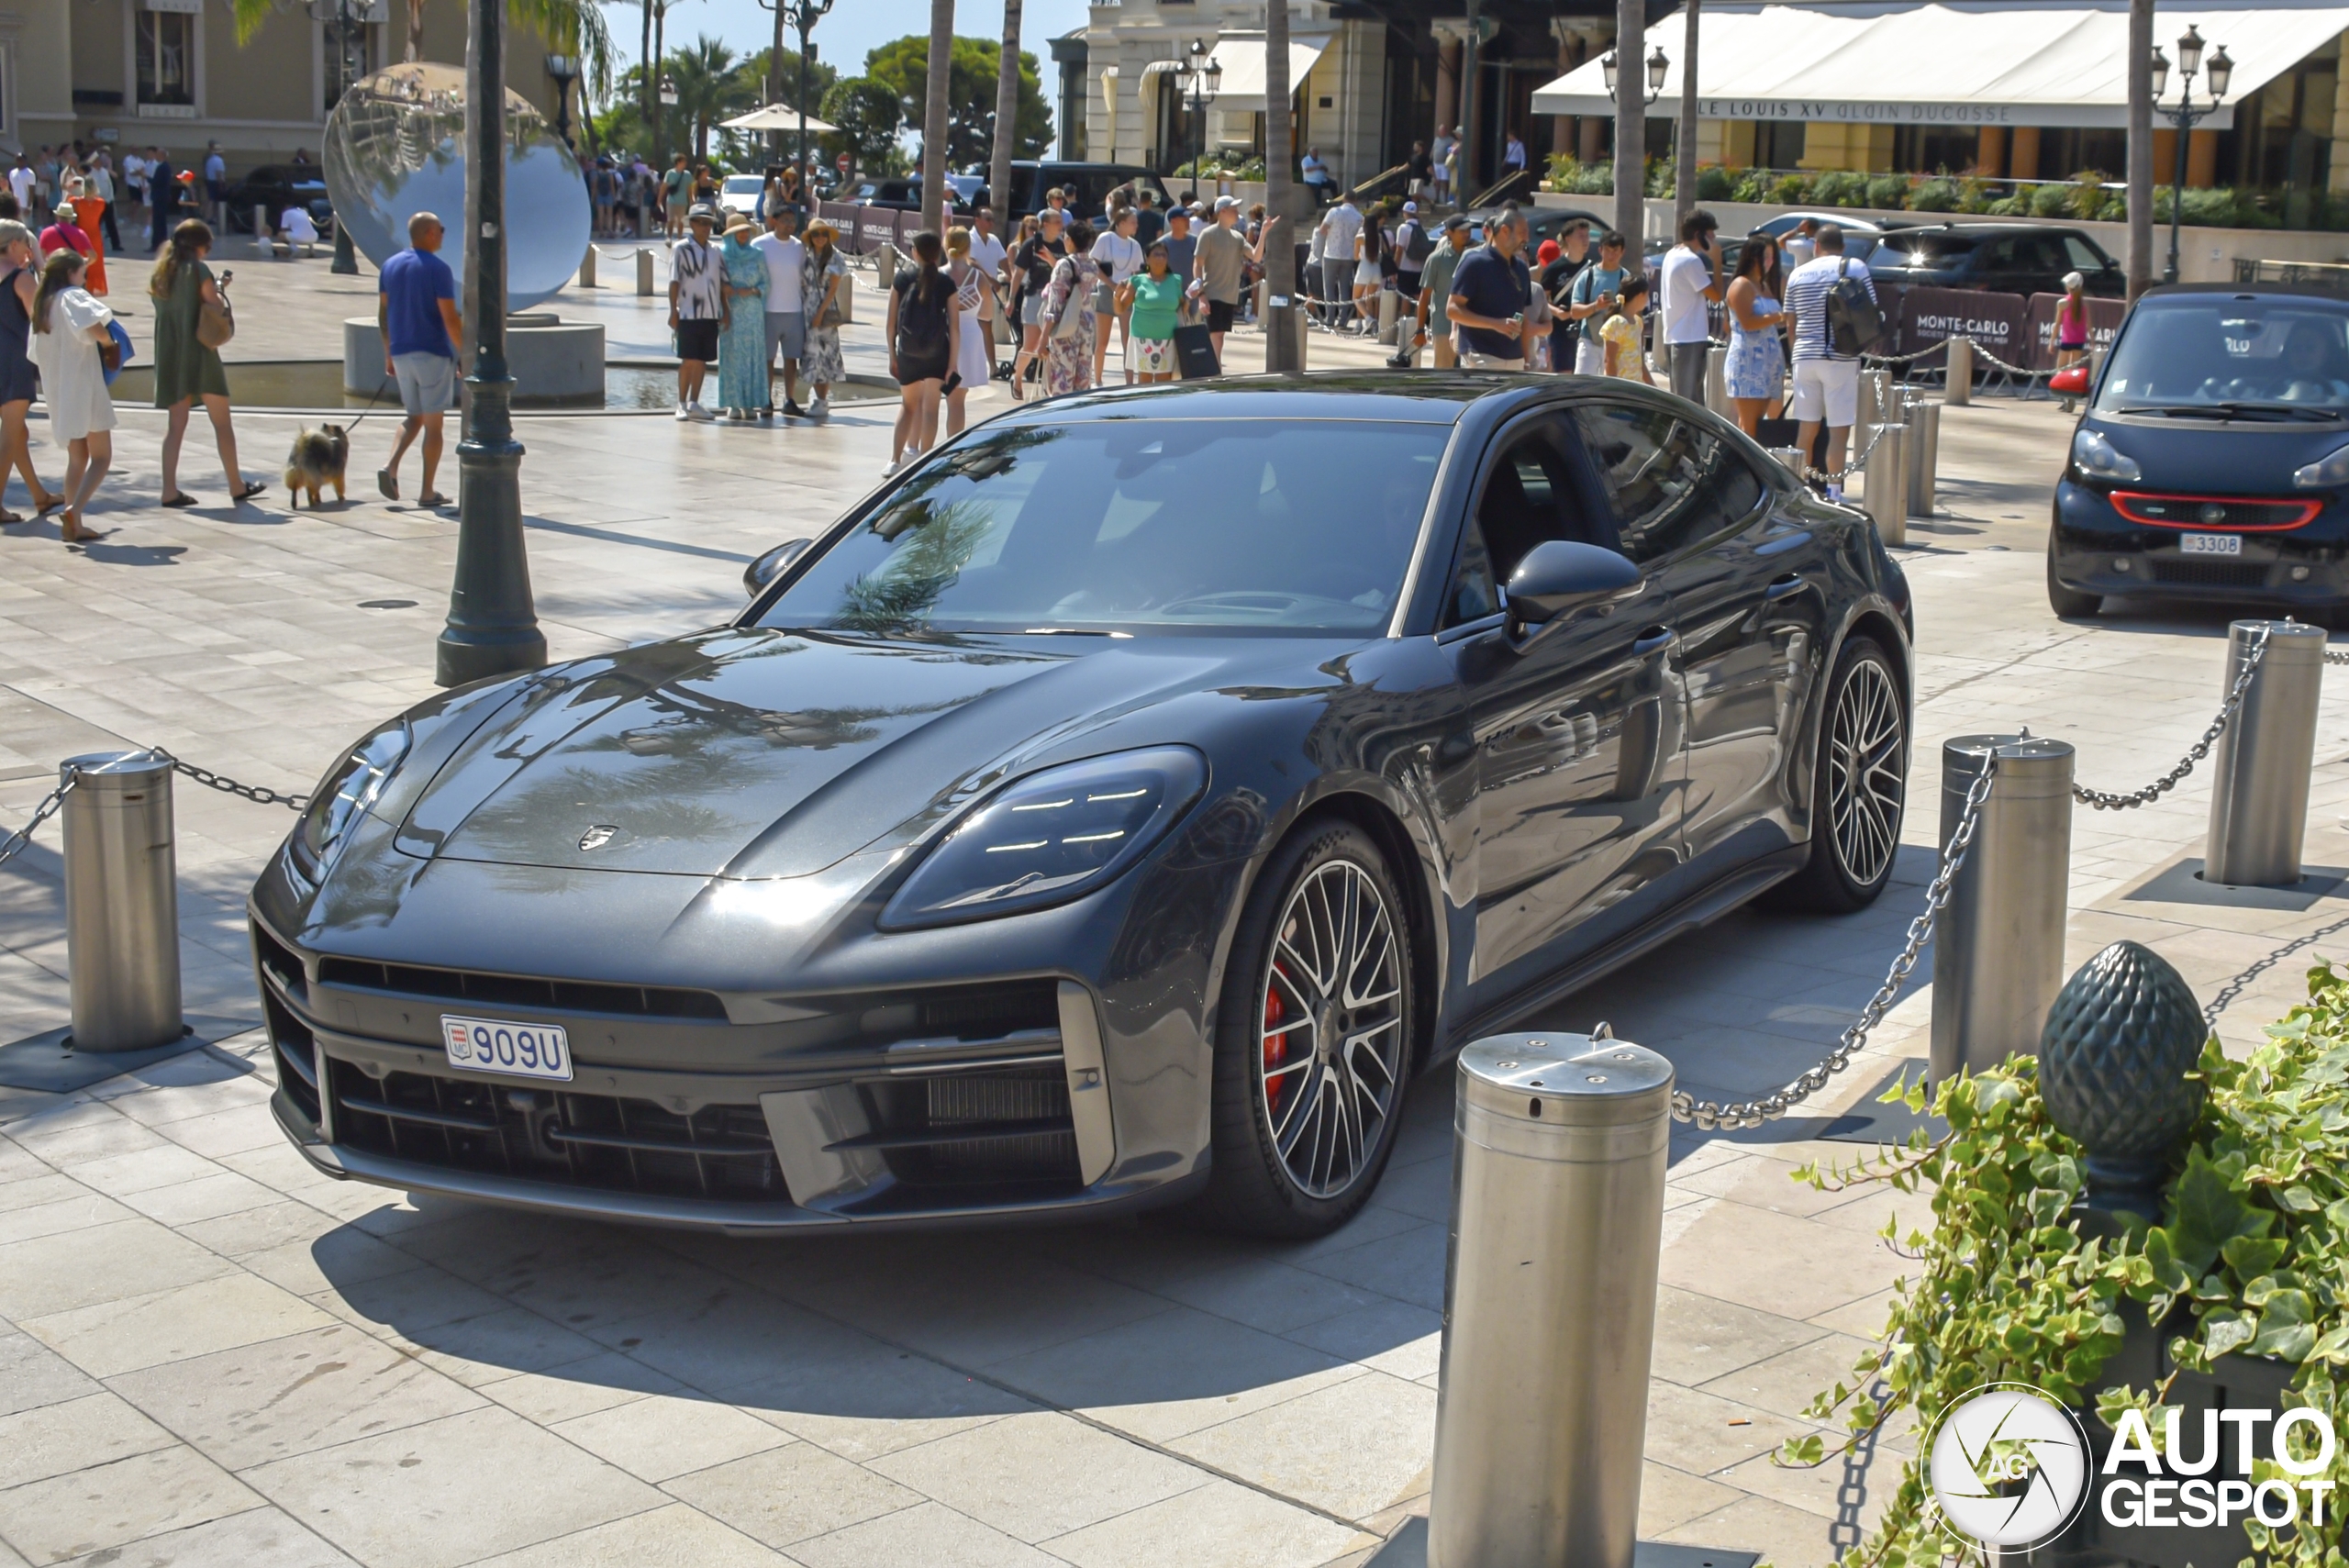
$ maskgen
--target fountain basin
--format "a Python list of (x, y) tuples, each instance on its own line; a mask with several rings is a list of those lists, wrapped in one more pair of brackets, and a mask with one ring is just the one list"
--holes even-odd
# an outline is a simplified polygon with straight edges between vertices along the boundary
[[(232, 407), (351, 415), (370, 409), (397, 418), (401, 409), (396, 386), (376, 376), (383, 392), (354, 393), (346, 386), (345, 364), (330, 360), (229, 361), (226, 366)], [(515, 411), (518, 416), (601, 414), (670, 414), (675, 400), (675, 361), (649, 359), (605, 361), (598, 384), (586, 396), (566, 399), (517, 397)], [(153, 366), (136, 360), (122, 371), (110, 389), (117, 403), (127, 409), (152, 405)], [(878, 377), (853, 375), (833, 388), (834, 406), (898, 400), (895, 384)]]
[[(599, 323), (567, 322), (551, 313), (520, 313), (508, 317), (507, 356), (517, 405), (570, 403), (596, 406), (605, 396), (605, 328)], [(373, 316), (347, 318), (343, 325), (343, 390), (364, 398), (380, 395), (386, 400), (396, 402), (396, 383), (385, 373), (382, 334)]]

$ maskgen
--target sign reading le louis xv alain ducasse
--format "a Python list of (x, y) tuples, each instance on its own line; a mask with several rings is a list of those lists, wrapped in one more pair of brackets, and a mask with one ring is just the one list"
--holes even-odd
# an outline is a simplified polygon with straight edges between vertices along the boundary
[(1699, 98), (1697, 111), (1699, 118), (1789, 120), (1864, 123), (1978, 125), (2040, 124), (2044, 120), (2046, 106), (1987, 103), (1939, 103), (1859, 101), (1744, 96)]

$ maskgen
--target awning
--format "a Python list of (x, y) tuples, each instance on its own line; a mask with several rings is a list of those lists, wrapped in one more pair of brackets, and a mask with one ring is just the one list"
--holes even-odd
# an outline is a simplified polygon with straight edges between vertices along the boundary
[[(797, 131), (801, 124), (797, 109), (785, 105), (775, 104), (762, 106), (719, 123), (723, 128), (747, 131)], [(836, 132), (839, 128), (811, 114), (805, 120), (806, 128), (810, 135)]]
[[(2066, 0), (2052, 5), (1996, 3), (1911, 4), (1882, 0), (1796, 6), (1720, 5), (1708, 2), (1701, 13), (1698, 112), (1701, 117), (1950, 126), (2125, 127), (2127, 0)], [(2156, 38), (2168, 53), (2189, 24), (2199, 28), (2211, 52), (2223, 44), (2235, 66), (2226, 104), (2204, 123), (2214, 129), (2230, 128), (2235, 103), (2349, 31), (2349, 9), (2335, 0), (2214, 6), (2158, 12)], [(1534, 93), (1532, 113), (1613, 116), (1599, 59), (1595, 58)], [(1657, 103), (1663, 110), (1679, 99), (1681, 28), (1665, 19), (1649, 24), (1648, 39), (1673, 61)], [(1624, 75), (1643, 83), (1644, 70), (1633, 65)]]
[[(1212, 106), (1217, 112), (1247, 114), (1264, 112), (1267, 58), (1263, 33), (1223, 33), (1210, 55), (1222, 69), (1220, 83)], [(1325, 38), (1291, 40), (1288, 50), (1290, 93), (1299, 90), (1330, 40)]]

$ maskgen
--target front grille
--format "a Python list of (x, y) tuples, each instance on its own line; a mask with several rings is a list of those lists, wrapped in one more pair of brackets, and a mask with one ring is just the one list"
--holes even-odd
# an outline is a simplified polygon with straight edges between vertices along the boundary
[(696, 990), (533, 978), (328, 957), (319, 961), (320, 983), (427, 997), (562, 1011), (654, 1018), (724, 1020), (729, 1017), (718, 995)]
[(2274, 531), (2298, 528), (2311, 520), (2322, 506), (2319, 500), (2305, 498), (2280, 499), (2153, 495), (2117, 490), (2112, 498), (2117, 510), (2130, 520), (2169, 528)]
[(2254, 589), (2266, 586), (2269, 568), (2266, 562), (2250, 562), (2203, 561), (2156, 557), (2150, 558), (2153, 578), (2156, 584), (2243, 589)]
[(576, 1093), (559, 1088), (493, 1084), (414, 1073), (390, 1072), (378, 1081), (348, 1063), (328, 1062), (338, 1142), (387, 1157), (489, 1174), (533, 1178), (613, 1191), (743, 1202), (785, 1202), (788, 1196), (763, 1112), (757, 1105), (711, 1105), (685, 1116), (646, 1100)]
[(879, 1150), (898, 1183), (918, 1188), (1077, 1184), (1081, 1174), (1063, 1068), (1055, 1064), (861, 1083), (874, 1130), (830, 1146)]

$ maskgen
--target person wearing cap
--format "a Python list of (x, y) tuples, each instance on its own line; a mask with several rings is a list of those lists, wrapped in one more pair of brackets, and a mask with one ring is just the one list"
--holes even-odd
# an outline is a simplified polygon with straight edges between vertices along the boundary
[(1397, 287), (1407, 304), (1415, 304), (1420, 292), (1423, 271), (1436, 242), (1419, 216), (1419, 206), (1416, 200), (1407, 200), (1402, 206), (1402, 220), (1395, 233), (1393, 249), (1397, 271)]
[(719, 256), (725, 309), (719, 352), (719, 404), (730, 422), (740, 422), (772, 411), (771, 355), (764, 328), (769, 280), (766, 258), (750, 243), (756, 228), (747, 214), (730, 215)]
[[(10, 470), (22, 474), (37, 515), (44, 515), (65, 505), (66, 496), (49, 492), (35, 472), (29, 450), (28, 415), (38, 386), (30, 352), (31, 312), (38, 295), (39, 266), (33, 234), (21, 222), (0, 219), (0, 502), (4, 502), (6, 480)], [(0, 506), (0, 524), (17, 524), (26, 519)]]
[(710, 239), (717, 224), (717, 212), (706, 204), (695, 204), (686, 214), (691, 234), (672, 249), (668, 323), (674, 336), (678, 364), (678, 398), (674, 417), (679, 420), (715, 418), (699, 402), (709, 363), (718, 361), (719, 335), (727, 322), (723, 264)]
[(2088, 327), (2084, 276), (2078, 270), (2065, 273), (2062, 281), (2065, 293), (2056, 307), (2054, 323), (2056, 351), (2056, 367), (2060, 370), (2079, 362), (2086, 357), (2088, 342)]
[(1241, 206), (1236, 198), (1227, 195), (1216, 199), (1213, 223), (1199, 238), (1191, 271), (1198, 298), (1204, 303), (1212, 344), (1220, 364), (1225, 337), (1232, 326), (1239, 304), (1244, 273), (1250, 258), (1249, 244), (1236, 228)]
[(1156, 242), (1166, 245), (1171, 271), (1174, 276), (1187, 284), (1194, 274), (1198, 237), (1193, 230), (1193, 216), (1188, 208), (1176, 205), (1166, 213), (1166, 230)]
[(1611, 312), (1626, 280), (1625, 257), (1628, 249), (1625, 236), (1610, 229), (1600, 238), (1597, 263), (1587, 266), (1574, 279), (1568, 293), (1564, 319), (1574, 328), (1576, 348), (1573, 369), (1577, 373), (1595, 375), (1604, 374), (1604, 348), (1598, 336), (1598, 324)]
[(1429, 256), (1424, 271), (1416, 318), (1418, 339), (1432, 343), (1434, 368), (1453, 369), (1458, 361), (1448, 317), (1449, 296), (1459, 262), (1469, 248), (1470, 221), (1464, 214), (1454, 213), (1443, 219), (1442, 239)]

